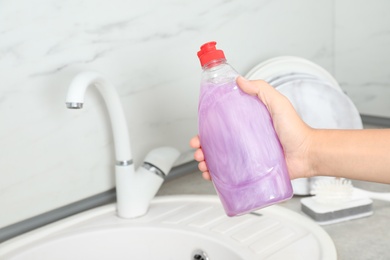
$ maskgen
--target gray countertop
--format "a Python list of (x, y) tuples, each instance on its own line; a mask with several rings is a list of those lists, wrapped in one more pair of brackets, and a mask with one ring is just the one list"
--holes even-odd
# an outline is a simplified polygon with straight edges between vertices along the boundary
[[(372, 216), (325, 226), (322, 226), (334, 241), (336, 248), (339, 260), (364, 260), (373, 259), (377, 260), (386, 259), (390, 259), (390, 202), (374, 201), (373, 207), (374, 213)], [(191, 173), (165, 182), (159, 191), (158, 196), (184, 194), (216, 194), (212, 182), (203, 180), (200, 173)], [(390, 185), (354, 181), (352, 185), (372, 191), (390, 192)], [(301, 197), (294, 196), (291, 200), (278, 204), (306, 216), (300, 209), (300, 201)]]

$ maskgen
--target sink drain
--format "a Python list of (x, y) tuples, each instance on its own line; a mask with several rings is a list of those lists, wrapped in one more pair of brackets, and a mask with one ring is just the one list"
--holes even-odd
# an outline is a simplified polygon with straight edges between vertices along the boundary
[(200, 250), (196, 250), (192, 253), (191, 260), (209, 260), (208, 256), (207, 255), (204, 251)]

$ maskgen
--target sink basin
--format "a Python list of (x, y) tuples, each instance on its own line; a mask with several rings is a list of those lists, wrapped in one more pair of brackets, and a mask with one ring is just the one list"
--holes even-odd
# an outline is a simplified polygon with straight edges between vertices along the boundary
[(219, 200), (217, 196), (168, 196), (155, 198), (152, 202), (149, 212), (143, 217), (131, 220), (117, 218), (114, 204), (91, 210), (49, 225), (8, 241), (0, 245), (0, 259), (7, 260), (21, 260), (70, 259), (74, 260), (89, 259), (99, 260), (104, 259), (167, 259), (178, 260), (193, 259), (208, 260), (265, 259), (337, 259), (337, 254), (333, 242), (324, 230), (311, 220), (304, 216), (292, 211), (276, 205), (242, 216), (230, 218), (225, 215)]

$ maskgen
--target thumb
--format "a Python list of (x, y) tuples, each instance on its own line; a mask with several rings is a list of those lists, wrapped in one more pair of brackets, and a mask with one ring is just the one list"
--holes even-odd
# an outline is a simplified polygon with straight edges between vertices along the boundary
[(239, 76), (236, 81), (241, 90), (246, 93), (253, 96), (257, 96), (266, 106), (269, 110), (269, 100), (268, 96), (272, 95), (274, 91), (276, 91), (273, 87), (269, 85), (266, 81), (262, 80), (254, 80), (250, 81), (241, 76)]
[(241, 89), (242, 90), (246, 93), (253, 96), (257, 96), (259, 91), (259, 89), (253, 82), (255, 81), (250, 81), (241, 76), (238, 76), (236, 80), (236, 81), (238, 85)]

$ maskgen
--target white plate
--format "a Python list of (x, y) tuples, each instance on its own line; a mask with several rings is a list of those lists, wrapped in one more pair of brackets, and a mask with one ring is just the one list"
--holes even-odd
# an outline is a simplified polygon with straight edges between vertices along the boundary
[(358, 110), (348, 96), (328, 83), (318, 79), (295, 79), (277, 86), (277, 90), (289, 98), (297, 112), (306, 123), (314, 128), (341, 129), (362, 129), (362, 122)]
[(268, 81), (269, 84), (276, 88), (280, 85), (293, 80), (298, 79), (317, 79), (319, 78), (311, 74), (301, 73), (288, 73), (290, 74), (286, 74), (279, 76), (273, 78)]
[(258, 79), (263, 79), (269, 81), (276, 77), (286, 74), (297, 73), (311, 74), (321, 79), (323, 79), (331, 83), (332, 86), (341, 91), (341, 89), (336, 79), (328, 72), (320, 66), (308, 60), (299, 57), (289, 56), (282, 56), (274, 58), (264, 61), (256, 66), (246, 74), (246, 78), (251, 80)]
[(357, 129), (362, 129), (362, 123), (358, 110), (348, 96), (344, 93), (335, 79), (330, 73), (315, 63), (299, 57), (289, 56), (280, 56), (265, 61), (257, 65), (247, 73), (245, 77), (250, 80), (257, 79), (263, 79), (269, 82), (283, 94), (287, 96), (294, 106), (298, 113), (307, 124), (315, 128)]

